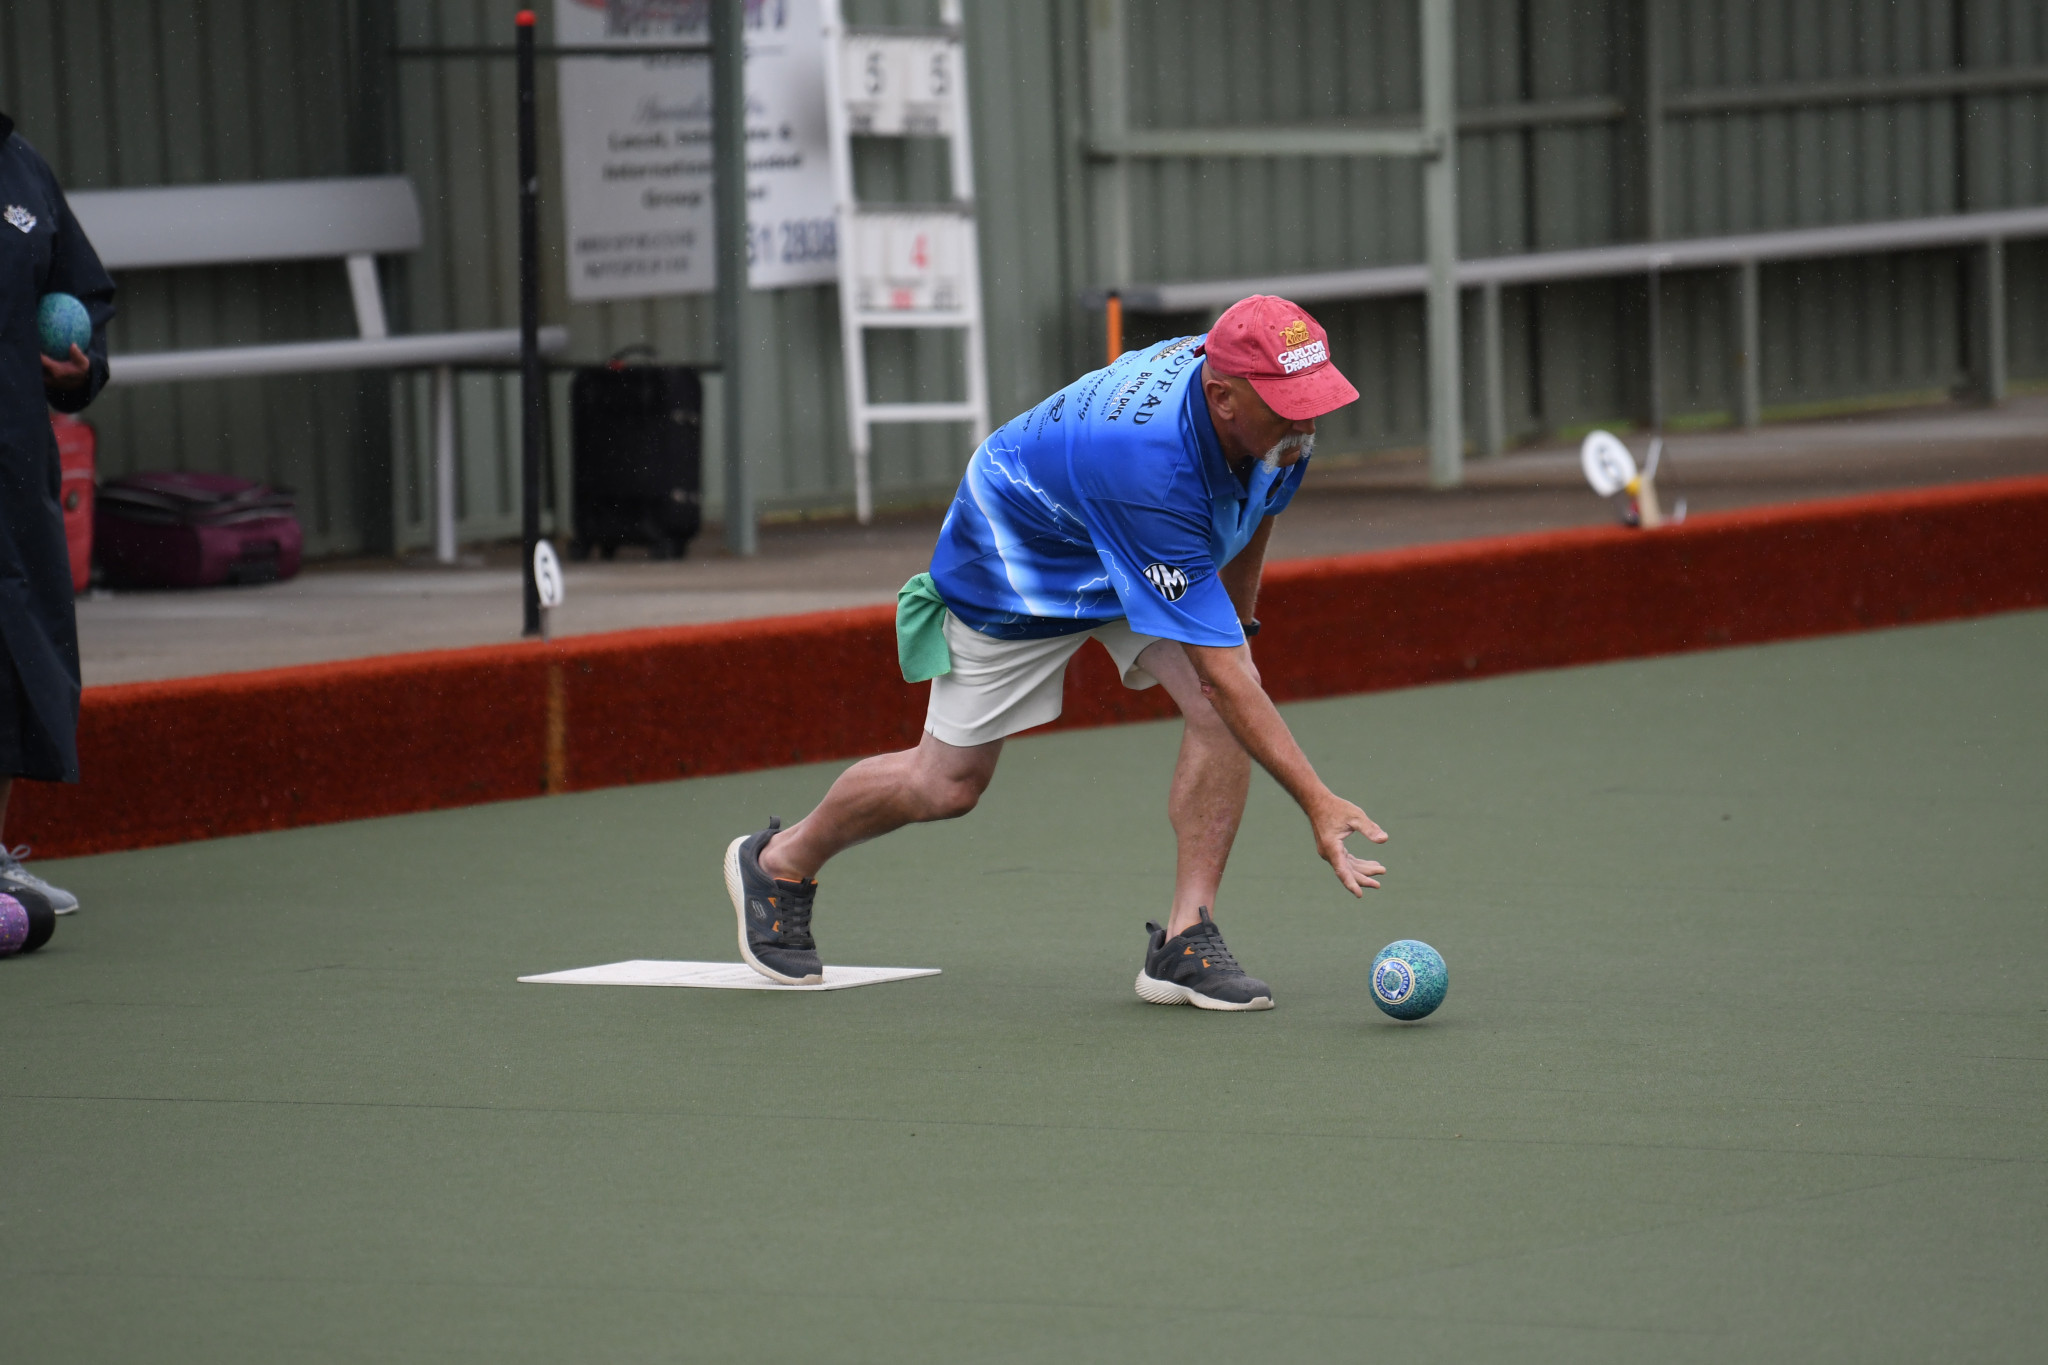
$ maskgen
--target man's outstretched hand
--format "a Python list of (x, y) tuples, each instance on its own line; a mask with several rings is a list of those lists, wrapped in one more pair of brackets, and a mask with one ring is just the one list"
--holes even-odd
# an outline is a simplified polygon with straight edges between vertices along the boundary
[(1390, 836), (1359, 807), (1332, 795), (1314, 813), (1311, 822), (1319, 854), (1330, 864), (1340, 882), (1356, 897), (1362, 896), (1364, 888), (1379, 888), (1378, 876), (1387, 871), (1379, 861), (1356, 857), (1346, 846), (1345, 839), (1353, 833), (1361, 834), (1374, 843), (1385, 843)]
[(1385, 843), (1389, 837), (1362, 809), (1335, 795), (1321, 782), (1262, 686), (1247, 645), (1223, 647), (1183, 646), (1202, 684), (1202, 692), (1246, 751), (1278, 781), (1308, 815), (1318, 852), (1329, 863), (1340, 881), (1355, 896), (1380, 885), (1376, 878), (1387, 871), (1380, 862), (1355, 857), (1343, 842), (1351, 834), (1361, 834), (1373, 843)]
[(81, 349), (74, 344), (68, 357), (61, 361), (52, 359), (46, 355), (41, 358), (46, 389), (55, 392), (71, 391), (82, 387), (87, 381), (90, 370), (90, 361)]

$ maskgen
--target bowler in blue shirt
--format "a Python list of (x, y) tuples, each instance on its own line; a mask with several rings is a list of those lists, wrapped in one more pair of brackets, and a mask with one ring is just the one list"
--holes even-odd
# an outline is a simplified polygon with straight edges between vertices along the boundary
[(1273, 990), (1235, 961), (1212, 914), (1257, 761), (1298, 801), (1321, 855), (1352, 895), (1376, 886), (1385, 866), (1346, 847), (1353, 833), (1380, 844), (1388, 836), (1361, 809), (1324, 786), (1263, 688), (1248, 644), (1272, 520), (1287, 507), (1306, 473), (1318, 418), (1358, 397), (1331, 361), (1326, 332), (1297, 304), (1256, 295), (1228, 309), (1205, 336), (1164, 341), (1083, 377), (996, 430), (975, 451), (941, 530), (929, 572), (906, 586), (899, 622), (903, 658), (938, 658), (923, 739), (917, 748), (867, 759), (845, 771), (811, 813), (786, 829), (777, 821), (728, 845), (724, 869), (744, 958), (767, 977), (788, 984), (820, 984), (825, 972), (811, 928), (818, 870), (839, 851), (914, 822), (953, 818), (972, 810), (993, 776), (1005, 738), (1058, 717), (1067, 662), (1091, 638), (1107, 649), (1127, 687), (1163, 686), (1182, 712), (1185, 729), (1167, 808), (1178, 842), (1176, 877), (1164, 924), (1147, 922), (1149, 940), (1135, 989), (1148, 1002), (1237, 1011), (1272, 1008)]

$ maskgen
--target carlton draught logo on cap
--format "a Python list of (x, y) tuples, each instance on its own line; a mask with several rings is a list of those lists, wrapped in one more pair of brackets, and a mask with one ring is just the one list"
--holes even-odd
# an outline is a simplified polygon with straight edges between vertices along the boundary
[(1326, 332), (1307, 311), (1282, 298), (1257, 294), (1234, 305), (1221, 316), (1205, 340), (1204, 353), (1215, 372), (1245, 378), (1276, 414), (1293, 422), (1320, 417), (1355, 400), (1359, 393), (1331, 362)]

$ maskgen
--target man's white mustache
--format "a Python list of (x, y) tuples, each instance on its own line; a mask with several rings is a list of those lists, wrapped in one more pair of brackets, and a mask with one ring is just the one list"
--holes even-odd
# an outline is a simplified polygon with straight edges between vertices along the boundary
[(1263, 456), (1261, 461), (1269, 468), (1278, 468), (1281, 458), (1288, 450), (1298, 447), (1304, 460), (1312, 455), (1315, 438), (1313, 434), (1296, 433), (1283, 438), (1272, 446)]

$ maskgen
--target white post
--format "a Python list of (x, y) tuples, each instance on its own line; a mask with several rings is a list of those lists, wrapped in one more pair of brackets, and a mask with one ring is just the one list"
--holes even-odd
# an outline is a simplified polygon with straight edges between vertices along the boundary
[(384, 339), (389, 335), (375, 260), (371, 254), (355, 253), (345, 259), (360, 336), (365, 339)]
[(872, 435), (865, 411), (868, 401), (863, 332), (859, 321), (854, 265), (856, 204), (854, 192), (850, 137), (846, 122), (842, 67), (844, 23), (839, 0), (821, 0), (827, 68), (825, 80), (839, 257), (839, 306), (849, 445), (852, 458), (857, 521), (866, 526), (873, 518), (873, 500), (870, 461)]
[(457, 448), (456, 443), (455, 380), (452, 367), (443, 365), (433, 370), (434, 481), (435, 555), (439, 563), (451, 565), (457, 562), (456, 475)]
[(1434, 145), (1434, 153), (1424, 160), (1425, 230), (1429, 276), (1427, 307), (1428, 382), (1430, 422), (1430, 484), (1438, 489), (1459, 486), (1463, 478), (1462, 387), (1459, 290), (1456, 275), (1458, 236), (1453, 0), (1421, 0), (1424, 132)]

